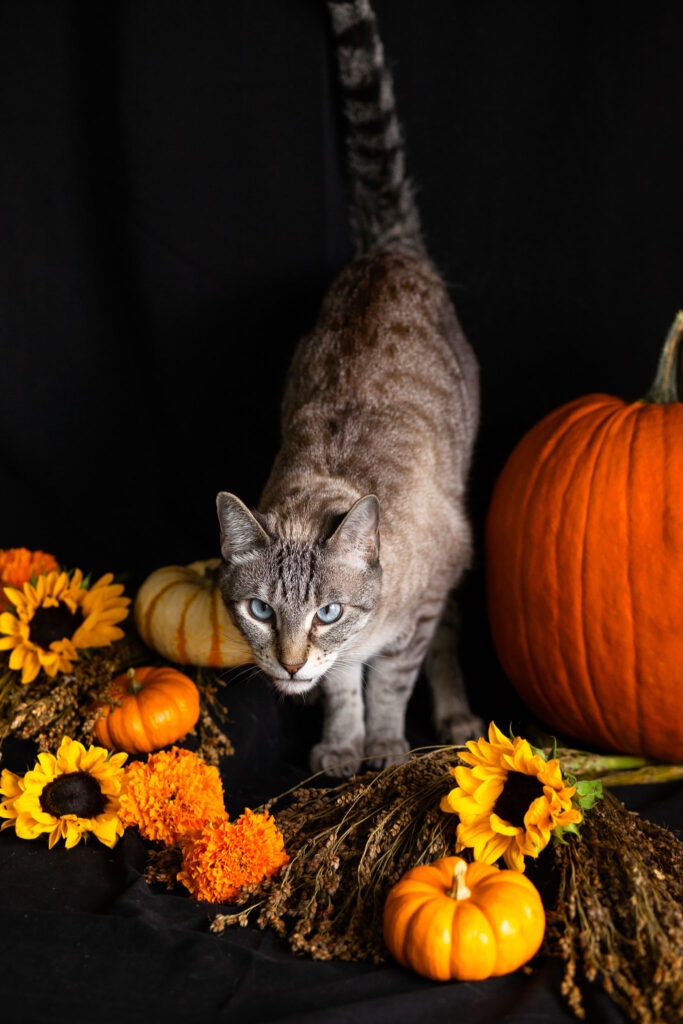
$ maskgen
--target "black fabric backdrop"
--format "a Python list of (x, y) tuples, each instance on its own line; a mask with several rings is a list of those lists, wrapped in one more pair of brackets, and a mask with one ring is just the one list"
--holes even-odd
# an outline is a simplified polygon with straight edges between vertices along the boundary
[[(277, 445), (279, 395), (293, 345), (314, 319), (327, 282), (349, 257), (340, 130), (325, 10), (320, 0), (140, 0), (99, 4), (5, 0), (0, 6), (0, 105), (3, 219), (1, 252), (0, 546), (43, 547), (69, 566), (130, 572), (130, 591), (153, 568), (217, 554), (216, 491), (226, 488), (255, 504)], [(639, 397), (650, 383), (662, 337), (682, 298), (683, 243), (681, 98), (683, 9), (676, 2), (638, 5), (377, 0), (376, 9), (392, 66), (427, 237), (481, 363), (484, 411), (469, 501), (479, 545), (492, 484), (513, 444), (538, 418), (562, 402), (590, 390)], [(433, 986), (392, 966), (316, 964), (293, 958), (273, 936), (241, 929), (219, 939), (206, 934), (207, 910), (188, 900), (147, 890), (140, 879), (141, 849), (130, 836), (113, 852), (93, 848), (51, 852), (2, 834), (1, 944), (8, 973), (2, 1000), (17, 1020), (41, 1021), (81, 1013), (175, 1020), (416, 1020), (431, 1012), (472, 1020), (562, 1020), (555, 967), (475, 986)], [(280, 704), (264, 682), (229, 679), (226, 697), (237, 754), (224, 768), (233, 809), (274, 794), (305, 773), (306, 751), (319, 725), (319, 709)], [(488, 640), (480, 556), (463, 590), (465, 625), (463, 656), (475, 706), (483, 715), (524, 725), (525, 712), (502, 678)], [(676, 786), (629, 794), (670, 827), (682, 825)], [(426, 694), (420, 684), (410, 709), (409, 734), (414, 741), (431, 740)], [(616, 1019), (610, 1005), (596, 996), (593, 1020)], [(32, 752), (17, 748), (12, 767), (24, 768)]]

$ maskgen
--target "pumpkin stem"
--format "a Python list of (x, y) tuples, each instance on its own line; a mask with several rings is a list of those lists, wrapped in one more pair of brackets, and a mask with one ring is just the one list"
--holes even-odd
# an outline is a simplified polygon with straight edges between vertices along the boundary
[(446, 895), (457, 900), (463, 900), (471, 897), (471, 890), (465, 885), (464, 877), (467, 870), (467, 866), (466, 862), (459, 859), (456, 865), (455, 864), (453, 882), (451, 886), (447, 891)]
[(680, 342), (683, 335), (683, 311), (679, 311), (676, 316), (670, 328), (664, 343), (653, 384), (643, 400), (644, 402), (662, 404), (679, 401), (677, 380), (678, 374), (678, 362)]
[(136, 694), (143, 689), (143, 684), (139, 679), (135, 670), (136, 669), (132, 667), (127, 670), (128, 684), (129, 693)]

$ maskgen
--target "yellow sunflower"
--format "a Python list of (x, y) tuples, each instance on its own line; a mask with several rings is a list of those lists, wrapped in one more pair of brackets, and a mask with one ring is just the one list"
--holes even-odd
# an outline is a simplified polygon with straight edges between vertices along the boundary
[(0, 614), (0, 642), (0, 650), (11, 650), (9, 668), (22, 671), (21, 683), (30, 683), (42, 669), (51, 677), (69, 670), (74, 661), (78, 659), (77, 648), (104, 646), (123, 636), (123, 632), (116, 624), (127, 617), (130, 599), (122, 596), (123, 586), (112, 583), (113, 575), (108, 573), (90, 587), (84, 584), (82, 571), (77, 568), (70, 577), (66, 572), (54, 571), (38, 576), (34, 584), (25, 581), (22, 590), (10, 587), (4, 589), (5, 596), (14, 606), (13, 611)]
[(113, 847), (124, 830), (119, 814), (119, 796), (124, 776), (123, 764), (127, 757), (126, 753), (113, 754), (104, 748), (91, 746), (86, 750), (84, 745), (65, 736), (56, 754), (40, 753), (36, 765), (22, 777), (6, 769), (0, 775), (0, 792), (5, 798), (0, 804), (0, 817), (8, 819), (2, 823), (2, 829), (13, 827), (20, 838), (33, 839), (48, 832), (50, 850), (60, 838), (64, 838), (66, 848), (71, 848), (90, 832), (109, 848)]
[(502, 856), (508, 868), (524, 871), (524, 857), (536, 858), (548, 843), (552, 833), (579, 823), (583, 816), (573, 800), (577, 789), (564, 779), (557, 759), (547, 760), (523, 738), (508, 739), (493, 722), (489, 726), (488, 741), (483, 738), (467, 743), (468, 752), (458, 754), (470, 767), (459, 766), (450, 770), (459, 785), (442, 798), (441, 810), (459, 814), (460, 820), (456, 836), (456, 852), (471, 846), (475, 860), (492, 864)]

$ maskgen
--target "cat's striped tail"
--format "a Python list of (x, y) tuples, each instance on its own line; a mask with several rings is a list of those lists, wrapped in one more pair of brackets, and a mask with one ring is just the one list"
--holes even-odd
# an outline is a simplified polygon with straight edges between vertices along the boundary
[(419, 218), (411, 183), (406, 176), (402, 134), (396, 111), (392, 76), (385, 64), (383, 47), (378, 33), (376, 19), (369, 0), (327, 0), (335, 39), (339, 81), (347, 129), (346, 140), (351, 193), (350, 217), (357, 255), (389, 248), (406, 248), (423, 251)]

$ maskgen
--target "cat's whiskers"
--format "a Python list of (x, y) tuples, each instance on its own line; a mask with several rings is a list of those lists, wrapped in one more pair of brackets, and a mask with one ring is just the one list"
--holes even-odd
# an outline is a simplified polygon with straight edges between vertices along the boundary
[(227, 685), (233, 684), (243, 680), (245, 677), (250, 678), (257, 674), (263, 672), (257, 664), (248, 664), (236, 670), (234, 669), (229, 671), (236, 673), (233, 675), (231, 674), (229, 678), (224, 680)]

